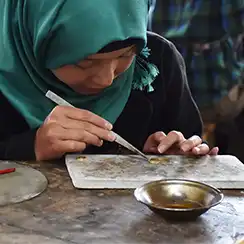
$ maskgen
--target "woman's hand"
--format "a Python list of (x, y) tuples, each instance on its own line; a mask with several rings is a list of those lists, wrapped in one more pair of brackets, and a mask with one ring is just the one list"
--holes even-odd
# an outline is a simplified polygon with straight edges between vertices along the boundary
[(147, 153), (163, 154), (176, 155), (217, 155), (219, 150), (216, 146), (214, 148), (210, 150), (207, 144), (202, 143), (202, 139), (201, 138), (197, 136), (193, 136), (189, 139), (185, 139), (185, 138), (181, 132), (173, 131), (172, 131), (167, 135), (162, 132), (157, 132), (148, 137), (148, 138), (144, 146), (144, 147), (143, 151)]
[(114, 135), (110, 132), (112, 129), (112, 125), (108, 122), (102, 118), (88, 111), (70, 107), (64, 106), (56, 106), (46, 119), (43, 124), (38, 130), (36, 135), (35, 146), (35, 152), (37, 160), (47, 160), (56, 159), (62, 157), (65, 153), (78, 152), (82, 152), (89, 145), (94, 145), (99, 147), (103, 145), (103, 140), (111, 141), (115, 141)]

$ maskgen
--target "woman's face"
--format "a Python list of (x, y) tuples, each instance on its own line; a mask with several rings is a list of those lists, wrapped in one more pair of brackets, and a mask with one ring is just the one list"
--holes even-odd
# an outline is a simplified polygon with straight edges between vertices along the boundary
[(52, 71), (55, 76), (70, 87), (75, 91), (82, 94), (95, 94), (100, 92), (104, 89), (110, 86), (113, 82), (113, 80), (128, 69), (132, 63), (135, 56), (136, 50), (136, 46), (130, 46), (125, 48), (111, 52), (107, 53), (100, 53), (88, 56), (85, 60), (83, 60), (75, 65), (67, 65)]

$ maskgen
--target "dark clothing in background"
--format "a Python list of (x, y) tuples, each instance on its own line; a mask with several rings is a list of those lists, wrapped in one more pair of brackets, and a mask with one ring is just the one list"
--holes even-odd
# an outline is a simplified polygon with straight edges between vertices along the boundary
[(194, 98), (199, 108), (211, 107), (214, 104), (219, 102), (223, 97), (227, 95), (231, 88), (239, 84), (243, 84), (244, 59), (243, 52), (244, 16), (244, 1), (235, 0), (157, 0), (156, 5), (150, 8), (155, 9), (153, 17), (152, 30), (158, 33), (173, 42), (183, 56), (186, 63), (188, 81)]
[(174, 43), (183, 56), (186, 64), (187, 74), (190, 88), (200, 110), (204, 123), (216, 124), (215, 139), (215, 145), (220, 147), (220, 153), (234, 155), (244, 162), (244, 151), (242, 147), (244, 135), (244, 86), (243, 82), (244, 78), (243, 74), (244, 68), (244, 34), (244, 1), (234, 0), (163, 0), (152, 1), (151, 10), (155, 10), (150, 23), (149, 28), (170, 40)]
[(228, 121), (219, 123), (217, 124), (215, 132), (215, 138), (216, 146), (217, 144), (220, 148), (220, 153), (223, 154), (234, 155), (240, 160), (244, 163), (244, 152), (243, 148), (244, 128), (244, 112), (242, 112), (233, 120)]
[[(150, 93), (142, 91), (132, 91), (126, 106), (114, 126), (114, 131), (142, 150), (145, 141), (149, 135), (157, 131), (161, 131), (168, 132), (172, 130), (180, 130), (187, 138), (195, 134), (201, 136), (202, 130), (202, 124), (198, 110), (191, 96), (188, 85), (185, 70), (185, 65), (182, 57), (176, 49), (174, 45), (163, 38), (153, 33), (148, 33), (148, 47), (152, 50), (149, 60), (159, 68), (160, 74), (153, 84), (155, 91)], [(31, 130), (23, 118), (10, 104), (6, 99), (3, 94), (0, 94), (0, 107), (1, 111), (0, 124), (0, 159), (21, 160), (35, 160), (34, 148), (36, 129)], [(111, 153), (117, 149), (117, 144), (113, 143), (106, 143), (102, 148), (89, 147), (84, 153)]]

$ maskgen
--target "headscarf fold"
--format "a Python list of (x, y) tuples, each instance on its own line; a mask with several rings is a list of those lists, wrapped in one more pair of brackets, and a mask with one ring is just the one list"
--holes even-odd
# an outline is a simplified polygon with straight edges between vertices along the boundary
[[(54, 103), (44, 96), (48, 89), (58, 94), (76, 107), (89, 110), (114, 123), (122, 111), (128, 99), (132, 88), (143, 89), (148, 85), (148, 91), (152, 90), (151, 83), (159, 72), (155, 66), (146, 62), (145, 50), (147, 41), (146, 33), (149, 4), (148, 0), (46, 0), (39, 1), (32, 0), (1, 0), (0, 5), (0, 49), (0, 91), (23, 116), (31, 128), (40, 126), (51, 111), (55, 107)], [(69, 64), (76, 64), (90, 55), (96, 53), (111, 42), (127, 40), (131, 38), (140, 39), (143, 44), (140, 55), (133, 62), (128, 70), (114, 80), (112, 85), (96, 95), (80, 95), (51, 74), (50, 70)]]

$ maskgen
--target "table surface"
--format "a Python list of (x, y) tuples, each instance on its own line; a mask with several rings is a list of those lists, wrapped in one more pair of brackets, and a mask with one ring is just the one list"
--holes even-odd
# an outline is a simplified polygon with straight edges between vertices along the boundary
[(210, 210), (195, 221), (191, 223), (169, 223), (153, 213), (148, 209), (134, 199), (132, 191), (84, 190), (80, 190), (74, 189), (66, 169), (63, 163), (30, 163), (31, 166), (39, 170), (45, 174), (49, 181), (48, 189), (41, 195), (29, 201), (0, 208), (0, 244), (81, 244), (85, 243), (94, 244), (125, 244), (194, 244), (198, 243), (205, 244), (234, 244), (238, 240), (244, 238), (244, 191), (231, 190), (225, 192), (225, 199), (220, 205)]

